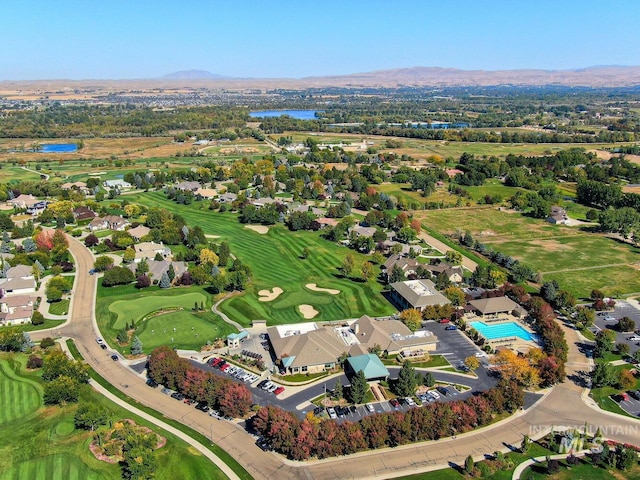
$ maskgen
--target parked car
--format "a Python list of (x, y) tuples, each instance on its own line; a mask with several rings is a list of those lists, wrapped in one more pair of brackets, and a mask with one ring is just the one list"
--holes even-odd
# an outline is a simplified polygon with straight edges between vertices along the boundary
[(118, 355), (114, 354), (112, 356), (111, 354), (111, 359), (114, 361), (118, 361), (119, 359)]
[(103, 339), (98, 337), (97, 339), (96, 337), (96, 342), (100, 345), (104, 344), (104, 343)]
[(285, 387), (281, 386), (278, 386), (274, 391), (273, 393), (276, 395), (278, 395), (284, 392), (285, 391)]
[(365, 406), (366, 410), (370, 413), (373, 413), (375, 410), (374, 406), (372, 404), (368, 404)]
[(198, 402), (195, 407), (196, 409), (204, 412), (208, 412), (209, 410), (209, 408), (207, 402)]
[(185, 397), (182, 393), (176, 392), (175, 392), (171, 394), (171, 397), (177, 400), (182, 401), (183, 401)]
[(444, 318), (440, 320), (439, 323), (444, 324), (450, 323), (450, 319), (446, 318)]
[(149, 378), (148, 378), (146, 382), (147, 385), (153, 388), (154, 388), (158, 387), (158, 383), (156, 383), (153, 379)]
[(441, 398), (439, 393), (435, 390), (431, 390), (428, 392), (431, 396), (431, 397), (437, 400)]
[(330, 418), (332, 419), (336, 419), (337, 418), (337, 414), (334, 408), (333, 407), (329, 407), (328, 409), (327, 407), (327, 413), (328, 413)]
[(108, 348), (106, 344), (105, 343), (101, 343), (100, 346), (103, 350), (106, 350)]
[(445, 396), (449, 395), (449, 392), (447, 388), (442, 386), (438, 386), (437, 389), (438, 392)]
[(610, 315), (606, 315), (608, 316), (605, 316), (604, 320), (607, 322), (615, 321), (618, 320), (614, 317)]
[(633, 390), (628, 392), (634, 399), (639, 400), (640, 400), (640, 390)]
[(190, 398), (186, 397), (183, 401), (184, 403), (188, 405), (192, 405), (196, 403), (196, 401)]
[(640, 336), (638, 335), (634, 335), (627, 337), (628, 340), (633, 341), (635, 342), (640, 341)]
[(398, 400), (396, 399), (392, 399), (388, 402), (390, 403), (392, 407), (397, 408), (401, 407), (400, 406), (400, 404)]
[(445, 327), (446, 332), (447, 331), (452, 331), (457, 330), (457, 326), (452, 324), (450, 324)]
[(265, 380), (260, 381), (256, 386), (256, 388), (260, 388), (262, 389), (268, 382), (269, 381), (265, 379)]
[(219, 419), (223, 418), (222, 417), (222, 415), (216, 410), (211, 409), (208, 414), (209, 414), (209, 416)]
[(413, 398), (411, 397), (406, 397), (406, 401), (407, 405), (411, 406), (415, 406), (416, 404)]
[(165, 387), (163, 387), (161, 391), (162, 393), (166, 395), (170, 395), (172, 392), (173, 391)]

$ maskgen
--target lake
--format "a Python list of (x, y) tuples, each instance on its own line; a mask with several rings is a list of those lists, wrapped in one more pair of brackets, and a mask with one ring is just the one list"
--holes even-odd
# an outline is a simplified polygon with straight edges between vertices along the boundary
[(273, 117), (277, 117), (287, 115), (293, 118), (303, 120), (315, 120), (317, 111), (313, 110), (268, 110), (266, 111), (260, 111), (250, 112), (250, 117), (255, 118)]
[(41, 148), (40, 153), (71, 153), (77, 151), (77, 143), (66, 143), (64, 144), (41, 144)]

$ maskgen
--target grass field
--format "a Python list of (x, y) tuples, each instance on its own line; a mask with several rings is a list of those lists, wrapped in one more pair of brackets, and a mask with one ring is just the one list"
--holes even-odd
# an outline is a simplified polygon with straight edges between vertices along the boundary
[(69, 311), (69, 307), (70, 301), (67, 299), (58, 302), (54, 302), (49, 305), (49, 312), (53, 315), (65, 315)]
[[(10, 421), (1, 423), (0, 434), (0, 480), (70, 480), (99, 479), (116, 480), (121, 478), (121, 470), (118, 464), (109, 464), (97, 460), (88, 449), (93, 432), (74, 430), (73, 417), (78, 405), (72, 404), (60, 407), (40, 407), (40, 371), (31, 372), (25, 371), (26, 355), (0, 354), (0, 391), (8, 390), (18, 398), (23, 384), (29, 384), (35, 392), (38, 403), (33, 411), (24, 413)], [(156, 452), (157, 464), (156, 479), (167, 480), (178, 478), (211, 478), (216, 480), (226, 478), (211, 462), (186, 443), (148, 423), (102, 397), (87, 386), (82, 392), (80, 401), (104, 406), (110, 410), (110, 422), (125, 418), (131, 418), (137, 423), (148, 427), (167, 438), (167, 444)], [(10, 379), (6, 374), (7, 370), (13, 374)], [(3, 410), (8, 404), (2, 399)]]
[(41, 398), (41, 389), (36, 383), (18, 376), (12, 369), (20, 366), (11, 360), (4, 360), (0, 362), (0, 406), (0, 425), (4, 425), (13, 421), (27, 416), (38, 409), (42, 403)]
[[(124, 354), (129, 354), (129, 347), (119, 347), (115, 338), (119, 330), (132, 322), (137, 326), (136, 332), (143, 344), (144, 351), (149, 352), (160, 345), (170, 345), (175, 348), (198, 349), (209, 340), (223, 337), (236, 330), (209, 310), (212, 304), (212, 296), (200, 287), (176, 287), (164, 290), (155, 286), (141, 291), (133, 286), (115, 287), (115, 289), (99, 287), (96, 305), (96, 317), (102, 333), (111, 345), (117, 348)], [(167, 307), (172, 311), (143, 320), (146, 316)], [(195, 302), (204, 306), (207, 311), (196, 313), (192, 312)], [(112, 321), (111, 314), (115, 314), (116, 318)]]
[(578, 297), (587, 297), (593, 288), (601, 289), (608, 295), (618, 296), (631, 293), (640, 292), (640, 274), (638, 267), (640, 248), (598, 234), (585, 231), (577, 227), (551, 225), (543, 220), (498, 210), (494, 207), (476, 207), (415, 212), (415, 216), (428, 226), (445, 234), (468, 231), (478, 240), (486, 244), (492, 249), (522, 261), (543, 275), (543, 280), (557, 280), (561, 287), (570, 291)]
[[(191, 225), (200, 225), (206, 234), (218, 235), (222, 240), (228, 240), (233, 254), (251, 267), (253, 280), (244, 294), (225, 301), (220, 308), (235, 321), (248, 325), (254, 319), (266, 319), (271, 324), (291, 323), (305, 321), (297, 307), (301, 304), (309, 304), (321, 313), (313, 320), (332, 320), (357, 317), (363, 314), (378, 316), (390, 314), (395, 310), (381, 294), (382, 288), (374, 279), (367, 282), (343, 278), (337, 271), (347, 253), (351, 253), (355, 260), (354, 276), (358, 277), (361, 264), (367, 257), (322, 239), (319, 232), (291, 232), (281, 225), (271, 226), (266, 236), (245, 228), (238, 222), (236, 214), (211, 212), (205, 209), (205, 205), (196, 203), (189, 206), (179, 205), (166, 199), (162, 193), (152, 192), (146, 194), (132, 195), (128, 200), (149, 206), (164, 207), (180, 215)], [(273, 302), (259, 302), (257, 291), (280, 286), (284, 292)], [(338, 289), (341, 293), (337, 295), (309, 291), (303, 286), (315, 282), (318, 286)], [(299, 257), (306, 246), (312, 253), (308, 259), (303, 260)]]

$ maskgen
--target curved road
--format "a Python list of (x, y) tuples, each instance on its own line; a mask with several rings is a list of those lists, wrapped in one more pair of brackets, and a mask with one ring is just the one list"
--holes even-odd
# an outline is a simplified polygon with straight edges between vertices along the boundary
[[(349, 457), (305, 462), (291, 462), (272, 452), (264, 452), (256, 446), (253, 439), (234, 423), (214, 419), (147, 386), (144, 379), (120, 362), (110, 360), (111, 352), (102, 350), (94, 340), (98, 333), (94, 312), (96, 285), (97, 279), (87, 273), (93, 265), (93, 257), (86, 247), (76, 239), (69, 238), (69, 248), (75, 259), (77, 270), (69, 324), (57, 328), (58, 334), (74, 338), (87, 363), (112, 384), (135, 400), (187, 425), (208, 437), (235, 458), (255, 479), (319, 479), (326, 480), (352, 478), (388, 478), (447, 467), (453, 464), (463, 465), (467, 454), (478, 460), (484, 459), (484, 454), (498, 450), (507, 451), (510, 445), (519, 445), (525, 433), (536, 439), (550, 426), (569, 425), (580, 427), (587, 421), (591, 425), (600, 425), (606, 437), (617, 441), (636, 444), (640, 443), (640, 421), (602, 411), (584, 402), (582, 397), (583, 389), (572, 380), (578, 376), (577, 369), (584, 369), (584, 358), (577, 350), (578, 339), (574, 331), (565, 329), (570, 350), (567, 372), (569, 380), (553, 389), (533, 407), (492, 426), (447, 439), (361, 453)], [(37, 339), (51, 334), (47, 332), (32, 332), (32, 338)]]

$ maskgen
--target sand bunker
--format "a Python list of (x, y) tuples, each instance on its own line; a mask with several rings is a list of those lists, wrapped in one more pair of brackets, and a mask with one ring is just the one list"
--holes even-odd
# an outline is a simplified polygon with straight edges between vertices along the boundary
[(260, 296), (259, 301), (264, 302), (269, 302), (274, 300), (284, 291), (279, 287), (275, 287), (271, 290), (265, 289), (259, 291), (258, 294)]
[(310, 319), (315, 317), (319, 313), (313, 306), (305, 304), (302, 304), (298, 306), (298, 307), (300, 311), (305, 319)]
[(335, 289), (323, 288), (319, 287), (314, 283), (304, 285), (311, 291), (330, 293), (328, 294), (336, 295), (340, 293), (340, 290)]
[(261, 225), (245, 225), (245, 228), (252, 230), (260, 234), (265, 234), (269, 231), (269, 227)]

